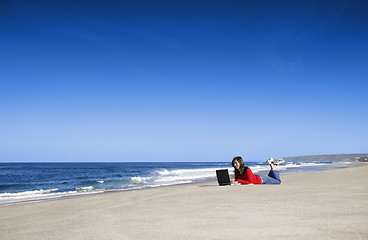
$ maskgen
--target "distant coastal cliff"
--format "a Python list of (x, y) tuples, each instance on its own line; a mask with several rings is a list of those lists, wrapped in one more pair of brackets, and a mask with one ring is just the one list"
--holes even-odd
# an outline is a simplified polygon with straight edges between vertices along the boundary
[(341, 154), (321, 155), (300, 156), (294, 157), (284, 157), (283, 159), (288, 162), (339, 162), (343, 161), (354, 162), (368, 162), (368, 153), (361, 153), (359, 154)]

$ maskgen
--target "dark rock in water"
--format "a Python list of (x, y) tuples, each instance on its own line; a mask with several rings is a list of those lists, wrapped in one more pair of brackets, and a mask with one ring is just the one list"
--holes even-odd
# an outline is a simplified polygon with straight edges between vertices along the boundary
[(368, 162), (368, 157), (361, 157), (356, 160), (359, 162)]

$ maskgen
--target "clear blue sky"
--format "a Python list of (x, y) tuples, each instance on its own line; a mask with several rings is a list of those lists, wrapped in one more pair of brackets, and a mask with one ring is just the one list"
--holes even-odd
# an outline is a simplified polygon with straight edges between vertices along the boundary
[(72, 0), (39, 1), (1, 0), (0, 5), (0, 161), (230, 161), (233, 156), (240, 155), (249, 161), (262, 161), (271, 156), (276, 157), (323, 154), (368, 152), (368, 97), (368, 1), (317, 0), (299, 1), (248, 0), (240, 1), (191, 0), (179, 1), (116, 1)]

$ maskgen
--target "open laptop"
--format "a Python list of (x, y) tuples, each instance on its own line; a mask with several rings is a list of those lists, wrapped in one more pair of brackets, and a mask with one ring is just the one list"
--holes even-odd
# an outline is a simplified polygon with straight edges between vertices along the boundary
[(230, 179), (228, 171), (228, 169), (219, 169), (221, 170), (216, 170), (217, 179), (219, 184), (219, 186), (231, 185)]

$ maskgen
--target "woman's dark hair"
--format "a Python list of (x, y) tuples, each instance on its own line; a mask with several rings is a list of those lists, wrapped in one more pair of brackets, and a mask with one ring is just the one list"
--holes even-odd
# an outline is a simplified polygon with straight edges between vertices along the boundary
[[(234, 157), (232, 161), (232, 165), (234, 168), (234, 172), (236, 176), (240, 176), (241, 174), (242, 171), (242, 173), (243, 175), (247, 167), (245, 167), (244, 162), (242, 158), (243, 157), (238, 156), (236, 157)], [(240, 164), (240, 169), (239, 167), (240, 171), (241, 171), (240, 173), (239, 170), (234, 167), (234, 162), (236, 161)]]

